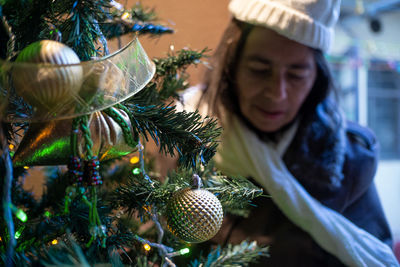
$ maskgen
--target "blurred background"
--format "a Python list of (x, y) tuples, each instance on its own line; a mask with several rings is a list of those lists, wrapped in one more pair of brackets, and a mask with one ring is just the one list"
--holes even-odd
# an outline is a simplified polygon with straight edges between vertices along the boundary
[[(336, 31), (335, 42), (331, 51), (327, 57), (332, 66), (337, 83), (340, 88), (340, 103), (348, 118), (371, 128), (376, 134), (381, 146), (380, 160), (377, 175), (375, 180), (385, 212), (390, 224), (395, 240), (400, 242), (400, 74), (400, 0), (342, 0), (341, 15)], [(147, 7), (153, 7), (158, 15), (159, 22), (175, 29), (175, 33), (158, 38), (148, 38), (144, 36), (139, 39), (150, 57), (164, 57), (168, 51), (172, 53), (186, 47), (193, 49), (201, 50), (206, 47), (211, 48), (210, 56), (215, 48), (230, 17), (227, 10), (228, 0), (191, 0), (166, 0), (162, 1), (150, 0), (141, 0), (142, 4)], [(200, 81), (206, 64), (200, 64), (196, 67), (191, 67), (188, 71), (190, 75), (189, 81), (194, 85)], [(137, 1), (129, 0), (118, 2), (128, 7), (134, 5)], [(37, 179), (27, 179), (27, 187), (34, 187), (37, 183)], [(30, 176), (38, 175), (38, 171), (33, 170)], [(36, 185), (36, 193), (40, 194), (40, 188)]]
[(396, 242), (400, 241), (400, 209), (397, 205), (400, 201), (400, 67), (400, 32), (399, 28), (400, 16), (400, 1), (388, 0), (342, 0), (341, 16), (337, 27), (335, 44), (328, 58), (332, 65), (337, 82), (341, 89), (341, 104), (348, 118), (357, 121), (361, 124), (370, 127), (375, 133), (380, 143), (380, 160), (375, 181), (388, 219)]

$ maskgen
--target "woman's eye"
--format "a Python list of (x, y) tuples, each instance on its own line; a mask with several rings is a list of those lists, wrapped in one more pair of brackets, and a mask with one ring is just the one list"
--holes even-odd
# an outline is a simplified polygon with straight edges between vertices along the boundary
[(254, 68), (249, 68), (250, 71), (254, 73), (266, 73), (266, 75), (269, 71), (269, 69)]
[(254, 73), (264, 73), (266, 74), (270, 72), (271, 70), (271, 68), (267, 66), (263, 65), (255, 64), (251, 64), (248, 66), (248, 70)]
[(288, 77), (295, 80), (302, 80), (306, 78), (307, 76), (307, 74), (303, 73), (288, 73)]

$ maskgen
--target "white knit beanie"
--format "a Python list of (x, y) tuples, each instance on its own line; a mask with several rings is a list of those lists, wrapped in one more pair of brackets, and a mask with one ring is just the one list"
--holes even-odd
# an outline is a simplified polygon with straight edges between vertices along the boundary
[(229, 9), (233, 16), (238, 20), (253, 24), (267, 27), (290, 39), (313, 48), (320, 49), (325, 52), (328, 51), (333, 40), (334, 26), (339, 16), (340, 10), (340, 0), (232, 0), (229, 5)]

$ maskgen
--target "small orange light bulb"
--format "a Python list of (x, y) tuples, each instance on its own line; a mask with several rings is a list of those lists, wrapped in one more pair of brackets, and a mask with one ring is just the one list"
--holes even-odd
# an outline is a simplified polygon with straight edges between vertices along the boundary
[(139, 157), (135, 156), (134, 155), (131, 159), (130, 157), (130, 162), (131, 164), (135, 164), (139, 162)]

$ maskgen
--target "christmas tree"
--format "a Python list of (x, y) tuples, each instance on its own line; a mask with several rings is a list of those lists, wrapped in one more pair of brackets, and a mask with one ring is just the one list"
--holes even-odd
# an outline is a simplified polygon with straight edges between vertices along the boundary
[[(179, 100), (179, 92), (188, 87), (185, 69), (192, 64), (198, 64), (208, 50), (196, 51), (187, 49), (170, 53), (164, 58), (149, 59), (136, 37), (143, 35), (159, 36), (172, 33), (174, 29), (158, 24), (154, 10), (138, 5), (129, 8), (111, 0), (0, 0), (0, 58), (1, 124), (0, 135), (2, 155), (0, 163), (1, 189), (0, 254), (4, 266), (91, 266), (99, 264), (145, 266), (175, 266), (174, 261), (186, 254), (192, 258), (191, 266), (245, 266), (259, 257), (267, 255), (267, 249), (250, 242), (203, 252), (203, 257), (190, 252), (192, 244), (209, 240), (220, 228), (224, 211), (246, 216), (252, 199), (261, 195), (263, 191), (243, 178), (230, 178), (223, 176), (214, 168), (211, 160), (216, 150), (220, 130), (215, 119), (204, 118), (197, 112), (177, 111), (174, 103)], [(159, 146), (159, 153), (179, 157), (179, 167), (166, 178), (154, 171), (154, 163), (150, 157), (146, 157), (146, 143), (151, 140)], [(46, 188), (39, 200), (23, 186), (27, 169), (36, 166), (45, 166)], [(133, 40), (124, 46), (121, 36), (128, 37)], [(109, 48), (111, 42), (119, 47), (112, 53)]]

